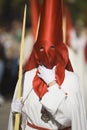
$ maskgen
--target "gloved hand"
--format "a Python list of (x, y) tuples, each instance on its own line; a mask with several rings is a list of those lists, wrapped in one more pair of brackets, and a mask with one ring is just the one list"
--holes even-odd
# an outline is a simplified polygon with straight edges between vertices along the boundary
[(50, 82), (51, 84), (51, 82), (56, 80), (55, 77), (55, 70), (56, 66), (55, 66), (51, 69), (49, 69), (42, 65), (41, 67), (41, 64), (38, 68), (38, 73), (39, 71), (38, 76), (42, 79), (43, 79), (46, 84), (49, 85)]
[(16, 100), (12, 102), (11, 107), (12, 113), (21, 113), (23, 105), (23, 98), (21, 96), (20, 100), (16, 99)]

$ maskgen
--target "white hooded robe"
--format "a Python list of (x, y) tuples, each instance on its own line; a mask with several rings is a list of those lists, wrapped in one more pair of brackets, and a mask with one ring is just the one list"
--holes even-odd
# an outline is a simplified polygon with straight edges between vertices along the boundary
[[(39, 100), (39, 97), (38, 97), (33, 89), (32, 82), (37, 70), (36, 68), (34, 69), (25, 73), (25, 74), (23, 86), (23, 94), (22, 96), (25, 102), (24, 101), (24, 105), (22, 109), (22, 114), (25, 115), (23, 119), (22, 117), (22, 125), (21, 123), (22, 130), (36, 130), (34, 129), (29, 127), (26, 123), (27, 121), (32, 124), (34, 124), (41, 127), (47, 128), (51, 130), (58, 130), (58, 126), (54, 123), (51, 120), (46, 123), (41, 119), (41, 112), (42, 104), (46, 109), (46, 110), (50, 112), (54, 119), (55, 120), (61, 124), (66, 127), (71, 126), (71, 130), (87, 130), (86, 121), (86, 115), (85, 110), (83, 97), (81, 89), (79, 83), (80, 82), (78, 76), (73, 72), (72, 72), (65, 70), (65, 78), (61, 86), (61, 89), (59, 89), (57, 84), (54, 85), (48, 88), (48, 92), (43, 96), (41, 100)], [(10, 112), (8, 127), (8, 130), (13, 130), (13, 115), (11, 111)], [(15, 91), (13, 99), (12, 103), (16, 98), (17, 92), (17, 85)], [(67, 92), (67, 96), (66, 94)]]

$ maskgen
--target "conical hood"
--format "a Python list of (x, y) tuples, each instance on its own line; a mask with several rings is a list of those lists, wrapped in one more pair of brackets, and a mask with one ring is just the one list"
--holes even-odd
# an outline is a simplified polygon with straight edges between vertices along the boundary
[[(64, 69), (65, 69), (67, 64), (68, 64), (69, 59), (68, 55), (68, 51), (66, 45), (61, 41), (63, 41), (62, 34), (63, 36), (62, 25), (62, 0), (44, 0), (41, 12), (40, 24), (39, 28), (38, 35), (36, 42), (34, 45), (33, 50), (31, 56), (27, 62), (26, 66), (24, 68), (25, 71), (35, 68), (39, 67), (37, 66), (42, 64), (44, 65), (48, 68), (52, 68), (53, 66), (58, 65)], [(71, 65), (70, 64), (70, 69), (72, 69)]]
[(62, 0), (44, 0), (42, 11), (41, 16), (39, 31), (37, 39), (38, 42), (45, 41), (46, 41), (54, 43), (56, 42), (57, 43), (62, 41)]

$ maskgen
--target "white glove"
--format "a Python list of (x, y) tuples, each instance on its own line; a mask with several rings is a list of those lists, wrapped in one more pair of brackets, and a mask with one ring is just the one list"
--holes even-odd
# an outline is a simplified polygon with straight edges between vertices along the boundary
[(39, 71), (38, 75), (43, 81), (44, 79), (44, 81), (47, 85), (53, 81), (57, 80), (55, 78), (55, 70), (56, 66), (55, 66), (51, 69), (49, 69), (42, 65), (43, 66), (39, 66), (38, 69), (38, 73)]
[(23, 98), (19, 99), (21, 100), (16, 99), (16, 100), (12, 102), (11, 107), (12, 113), (21, 113), (23, 105)]

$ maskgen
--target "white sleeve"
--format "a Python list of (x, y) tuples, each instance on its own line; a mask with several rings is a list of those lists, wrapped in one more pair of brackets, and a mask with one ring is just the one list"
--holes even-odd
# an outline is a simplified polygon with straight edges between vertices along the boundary
[(8, 130), (13, 130), (13, 116), (11, 111), (10, 114), (8, 124)]
[[(13, 114), (10, 108), (10, 111), (8, 123), (8, 130), (13, 130)], [(17, 82), (15, 89), (15, 90), (11, 104), (12, 104), (12, 102), (16, 99), (17, 95), (17, 91), (18, 87), (17, 88), (18, 84), (17, 86), (18, 83)]]

